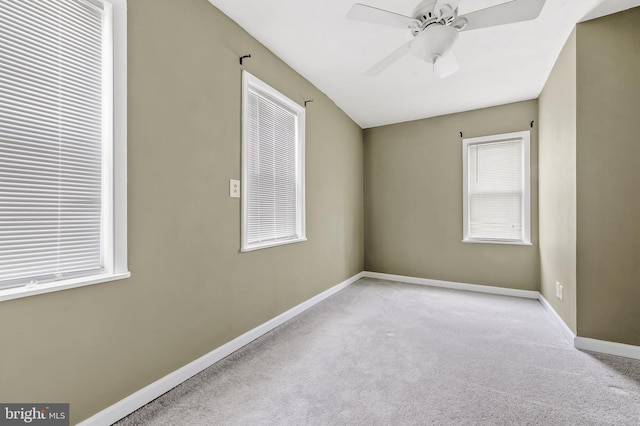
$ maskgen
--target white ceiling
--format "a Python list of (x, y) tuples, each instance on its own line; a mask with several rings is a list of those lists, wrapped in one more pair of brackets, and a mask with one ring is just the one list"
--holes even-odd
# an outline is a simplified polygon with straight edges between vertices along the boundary
[[(462, 69), (441, 81), (433, 73), (432, 66), (409, 54), (375, 77), (365, 76), (364, 72), (388, 54), (412, 38), (407, 30), (348, 20), (346, 16), (352, 5), (357, 2), (410, 16), (419, 0), (208, 0), (328, 96), (361, 127), (365, 128), (470, 110), (537, 98), (566, 40), (577, 22), (640, 5), (640, 0), (548, 0), (537, 20), (465, 32), (461, 32), (454, 50)], [(459, 15), (501, 3), (507, 0), (460, 0)]]

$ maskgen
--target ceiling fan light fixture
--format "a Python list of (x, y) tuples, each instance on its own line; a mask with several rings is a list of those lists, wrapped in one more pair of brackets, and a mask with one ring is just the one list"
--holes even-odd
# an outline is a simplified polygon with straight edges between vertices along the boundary
[(458, 33), (457, 29), (443, 25), (433, 25), (428, 27), (413, 39), (410, 45), (410, 50), (413, 54), (426, 61), (433, 64), (437, 59), (446, 55), (451, 49), (458, 37)]

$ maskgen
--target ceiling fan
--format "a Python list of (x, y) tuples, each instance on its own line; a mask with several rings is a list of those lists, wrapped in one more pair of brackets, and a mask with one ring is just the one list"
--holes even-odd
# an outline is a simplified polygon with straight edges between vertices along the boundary
[(461, 0), (423, 0), (414, 10), (411, 17), (358, 3), (353, 5), (347, 17), (354, 20), (397, 27), (410, 30), (413, 38), (369, 69), (365, 74), (375, 76), (409, 52), (432, 64), (439, 77), (444, 78), (459, 70), (459, 64), (452, 50), (460, 32), (536, 19), (541, 12), (546, 0), (514, 0), (458, 16), (458, 5)]

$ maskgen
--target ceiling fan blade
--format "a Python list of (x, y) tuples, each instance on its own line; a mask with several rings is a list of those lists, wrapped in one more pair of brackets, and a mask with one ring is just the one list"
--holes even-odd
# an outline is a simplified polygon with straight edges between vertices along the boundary
[(384, 25), (397, 27), (405, 29), (410, 28), (413, 24), (417, 24), (421, 23), (417, 19), (398, 14), (381, 9), (357, 3), (355, 3), (347, 15), (347, 18), (360, 21)]
[(459, 26), (464, 25), (459, 31), (466, 31), (518, 22), (532, 20), (538, 17), (544, 5), (546, 0), (514, 0), (507, 3), (501, 4), (473, 12), (460, 16), (453, 21), (452, 26), (461, 27)]
[(439, 78), (443, 79), (456, 72), (461, 68), (458, 62), (456, 57), (453, 52), (450, 52), (437, 59), (434, 65), (435, 70)]
[(400, 47), (384, 58), (379, 62), (365, 72), (365, 75), (372, 76), (376, 76), (407, 53), (409, 51), (411, 40)]

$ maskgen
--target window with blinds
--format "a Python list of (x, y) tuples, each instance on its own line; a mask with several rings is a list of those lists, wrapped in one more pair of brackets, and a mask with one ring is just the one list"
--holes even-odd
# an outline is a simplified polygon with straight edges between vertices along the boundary
[(242, 250), (246, 251), (305, 240), (304, 201), (304, 109), (300, 106), (244, 70), (243, 75), (243, 159), (242, 212), (243, 216), (242, 231)]
[(105, 273), (105, 260), (113, 255), (104, 251), (113, 244), (107, 236), (113, 229), (109, 220), (113, 206), (110, 188), (112, 145), (112, 51), (111, 28), (106, 25), (110, 20), (111, 4), (93, 0), (2, 0), (0, 7), (0, 288), (34, 285), (76, 277)]
[(529, 220), (529, 131), (477, 138), (463, 139), (464, 186), (464, 241), (475, 242), (530, 243)]

